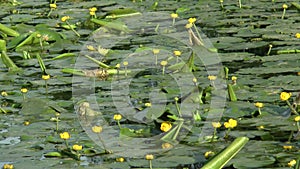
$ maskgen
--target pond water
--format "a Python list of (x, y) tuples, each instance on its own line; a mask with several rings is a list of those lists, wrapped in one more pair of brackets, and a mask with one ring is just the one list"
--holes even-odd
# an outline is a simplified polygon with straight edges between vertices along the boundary
[[(299, 123), (300, 62), (299, 58), (300, 30), (299, 18), (300, 4), (294, 1), (259, 1), (255, 0), (214, 2), (206, 1), (144, 1), (140, 0), (102, 1), (71, 0), (67, 1), (37, 1), (33, 0), (19, 1), (3, 0), (1, 4), (0, 47), (1, 51), (0, 70), (1, 103), (0, 112), (0, 167), (10, 163), (16, 168), (152, 168), (164, 168), (189, 169), (200, 168), (206, 164), (238, 138), (246, 138), (250, 139), (228, 159), (223, 168), (282, 168), (299, 167), (300, 128)], [(146, 160), (145, 155), (154, 154), (154, 160)], [(62, 132), (69, 132), (70, 138), (63, 139)], [(234, 125), (230, 119), (234, 119), (238, 123), (229, 129), (227, 125)], [(212, 122), (220, 122), (221, 126), (213, 128)], [(75, 145), (84, 146), (77, 150)], [(293, 160), (298, 163), (293, 165)]]

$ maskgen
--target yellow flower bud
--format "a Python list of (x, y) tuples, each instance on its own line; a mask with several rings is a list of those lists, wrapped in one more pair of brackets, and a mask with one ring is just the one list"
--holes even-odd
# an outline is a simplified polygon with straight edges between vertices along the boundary
[(181, 52), (177, 50), (173, 52), (175, 56), (180, 56), (181, 54)]
[(290, 145), (289, 145), (285, 145), (282, 147), (286, 150), (290, 150), (294, 147)]
[(211, 75), (210, 76), (209, 74), (208, 79), (212, 81), (217, 79), (217, 76)]
[(42, 75), (42, 79), (47, 80), (51, 79), (50, 78), (50, 75)]
[(64, 133), (60, 133), (60, 138), (66, 140), (70, 139), (70, 134), (67, 132), (62, 132)]
[(295, 37), (299, 39), (300, 37), (300, 33), (296, 33), (295, 36)]
[(171, 16), (173, 19), (178, 18), (178, 14), (174, 13), (172, 13)]
[(237, 121), (233, 119), (229, 119), (227, 123), (226, 121), (224, 124), (225, 128), (233, 128), (237, 126)]
[(167, 132), (168, 131), (172, 128), (172, 124), (169, 122), (163, 122), (162, 124), (161, 122), (161, 127), (160, 128), (163, 132)]
[(95, 16), (95, 12), (94, 11), (90, 11), (89, 13), (91, 16)]
[(292, 167), (297, 163), (296, 160), (291, 160), (288, 164), (289, 167)]
[(69, 18), (70, 20), (70, 16), (65, 16), (61, 18), (61, 21), (64, 22), (66, 22)]
[(147, 154), (145, 157), (146, 160), (153, 160), (154, 158), (155, 157), (151, 154)]
[(163, 143), (162, 145), (162, 149), (169, 149), (173, 147), (173, 145), (170, 145), (172, 144), (165, 142), (167, 143)]
[(14, 168), (13, 164), (4, 164), (3, 167), (3, 169), (13, 169)]
[(27, 126), (31, 123), (29, 121), (25, 121), (22, 123), (26, 126)]
[(1, 96), (5, 97), (8, 96), (7, 92), (3, 91), (1, 92)]
[(48, 5), (51, 7), (49, 8), (56, 9), (57, 7), (57, 6), (54, 2), (53, 4)]
[(78, 145), (76, 144), (72, 146), (72, 149), (76, 151), (78, 151), (82, 150), (82, 145)]
[(116, 66), (115, 66), (118, 70), (120, 68), (120, 64), (116, 64)]
[(97, 11), (97, 8), (96, 7), (91, 7), (93, 8), (89, 8), (90, 13), (91, 12), (93, 12)]
[(204, 155), (206, 159), (213, 156), (215, 153), (211, 151), (207, 151), (207, 153), (206, 151)]
[(93, 132), (96, 133), (101, 133), (103, 129), (102, 128), (101, 126), (93, 126), (92, 129)]
[(125, 60), (123, 63), (124, 66), (127, 66), (128, 64), (127, 60), (126, 62)]
[(147, 103), (145, 103), (146, 108), (147, 107), (151, 107), (153, 105), (149, 102)]
[(288, 7), (288, 5), (287, 4), (283, 4), (282, 7), (283, 9), (287, 9)]
[(264, 104), (260, 102), (256, 102), (255, 105), (256, 107), (261, 108), (265, 105)]
[(189, 17), (188, 22), (192, 24), (196, 22), (196, 18), (190, 18)]
[(27, 93), (28, 91), (28, 89), (26, 88), (21, 88), (21, 92), (23, 93)]
[(189, 29), (190, 28), (194, 25), (191, 23), (189, 23), (185, 25), (185, 28)]
[(160, 49), (153, 49), (152, 51), (154, 55), (158, 54), (160, 51)]
[(125, 161), (123, 157), (119, 157), (121, 158), (116, 158), (116, 161), (119, 162), (124, 162)]
[(231, 79), (232, 81), (236, 81), (237, 79), (237, 77), (236, 76), (232, 76)]
[(300, 116), (296, 116), (294, 119), (294, 121), (299, 122), (300, 120)]
[(284, 101), (288, 100), (291, 96), (293, 94), (285, 92), (281, 92), (280, 97), (281, 100)]
[(115, 114), (113, 118), (114, 118), (114, 120), (118, 121), (122, 119), (122, 115), (120, 114)]
[(212, 122), (212, 126), (215, 128), (220, 128), (221, 127), (221, 123), (219, 122)]
[(166, 61), (161, 61), (161, 63), (159, 63), (163, 66), (166, 66), (168, 62)]

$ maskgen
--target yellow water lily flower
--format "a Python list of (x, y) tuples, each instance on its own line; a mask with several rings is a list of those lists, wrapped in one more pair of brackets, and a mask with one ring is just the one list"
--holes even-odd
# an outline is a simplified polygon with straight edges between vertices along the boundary
[(282, 147), (286, 150), (290, 150), (294, 147), (290, 145), (289, 145), (285, 145)]
[(189, 23), (185, 25), (185, 28), (189, 29), (190, 28), (194, 25), (191, 23)]
[(118, 121), (122, 119), (122, 115), (120, 114), (115, 114), (113, 118), (114, 120)]
[(237, 79), (237, 77), (236, 76), (232, 76), (231, 79), (232, 81), (236, 81)]
[(296, 33), (295, 36), (295, 37), (299, 39), (300, 37), (300, 33)]
[(289, 167), (293, 167), (297, 162), (296, 160), (291, 160), (288, 164)]
[(283, 4), (282, 7), (283, 9), (287, 9), (288, 7), (288, 5), (287, 4)]
[(96, 12), (97, 10), (97, 8), (95, 7), (89, 8), (89, 11), (92, 12)]
[(166, 61), (161, 61), (161, 63), (159, 63), (163, 66), (166, 66), (168, 62)]
[(178, 18), (178, 14), (176, 13), (172, 13), (171, 16), (173, 19)]
[(8, 96), (7, 92), (6, 91), (2, 91), (1, 94), (1, 96), (5, 97)]
[(224, 124), (225, 128), (233, 128), (237, 126), (237, 121), (233, 119), (229, 119), (227, 123), (226, 121)]
[(27, 93), (28, 91), (28, 89), (26, 88), (21, 88), (21, 92), (23, 93)]
[(206, 151), (204, 155), (206, 159), (214, 155), (215, 153), (212, 151), (207, 151), (207, 153)]
[(72, 149), (76, 151), (78, 151), (82, 150), (82, 145), (78, 145), (76, 144), (72, 146)]
[(300, 116), (296, 116), (294, 119), (294, 121), (299, 122), (300, 120)]
[(147, 154), (145, 157), (146, 160), (153, 160), (154, 158), (155, 157), (151, 154)]
[(96, 133), (101, 133), (103, 129), (102, 128), (101, 126), (93, 126), (92, 129), (93, 132)]
[(153, 54), (155, 55), (159, 53), (160, 51), (160, 49), (152, 49)]
[(180, 56), (181, 55), (181, 51), (176, 50), (173, 52), (175, 56)]
[(196, 18), (190, 18), (189, 17), (188, 22), (192, 24), (196, 22)]
[(116, 161), (119, 162), (124, 162), (126, 160), (122, 157), (118, 158), (116, 158)]
[(147, 103), (145, 103), (146, 108), (147, 107), (151, 107), (153, 105), (149, 102)]
[(42, 79), (47, 80), (51, 79), (50, 78), (50, 75), (42, 75)]
[(284, 101), (288, 100), (291, 96), (293, 94), (285, 92), (281, 92), (280, 97), (281, 100)]
[(61, 19), (62, 22), (65, 22), (70, 19), (70, 16), (63, 16)]
[(49, 8), (56, 9), (57, 7), (58, 6), (54, 3), (53, 3), (49, 5), (51, 7)]
[(173, 145), (169, 143), (165, 142), (167, 143), (163, 143), (162, 145), (162, 149), (169, 149), (173, 147)]
[(221, 123), (219, 122), (212, 122), (212, 126), (215, 128), (220, 128), (221, 127)]
[(64, 133), (60, 133), (60, 138), (66, 140), (70, 139), (70, 134), (67, 132), (62, 132)]
[(3, 169), (13, 169), (14, 168), (13, 164), (4, 164), (3, 167)]
[(264, 104), (260, 102), (256, 102), (255, 105), (256, 107), (261, 108), (265, 105)]
[(212, 81), (217, 79), (217, 76), (211, 75), (210, 76), (209, 74), (208, 79)]
[(161, 122), (161, 127), (160, 128), (163, 132), (167, 132), (168, 131), (172, 128), (172, 124), (169, 122), (163, 122), (162, 124)]

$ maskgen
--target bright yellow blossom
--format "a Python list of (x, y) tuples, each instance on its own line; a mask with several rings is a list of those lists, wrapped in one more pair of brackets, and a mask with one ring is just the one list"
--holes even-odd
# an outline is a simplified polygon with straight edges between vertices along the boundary
[(125, 60), (123, 63), (124, 66), (127, 66), (128, 64), (127, 60), (126, 62)]
[(212, 122), (212, 126), (215, 128), (220, 128), (221, 127), (221, 123), (219, 122)]
[(96, 13), (92, 11), (91, 11), (88, 13), (92, 16), (95, 16)]
[(148, 102), (146, 103), (145, 104), (146, 107), (151, 107), (153, 105), (149, 102)]
[(295, 37), (299, 39), (300, 37), (300, 33), (296, 33), (295, 36)]
[(154, 158), (155, 157), (151, 154), (147, 154), (145, 157), (146, 160), (153, 160)]
[(21, 88), (21, 92), (23, 93), (27, 93), (28, 91), (28, 89), (26, 88)]
[(264, 104), (260, 102), (256, 102), (255, 105), (256, 107), (261, 108), (265, 105)]
[(70, 134), (67, 132), (62, 132), (64, 133), (60, 133), (60, 138), (66, 140), (70, 139)]
[(296, 116), (294, 119), (294, 121), (299, 122), (300, 120), (300, 116)]
[(102, 131), (102, 127), (100, 126), (93, 126), (92, 129), (93, 132), (96, 133), (101, 133)]
[(171, 16), (173, 19), (178, 18), (178, 14), (174, 13), (172, 13)]
[(237, 79), (237, 77), (236, 76), (232, 76), (231, 79), (232, 81), (236, 81)]
[(70, 19), (70, 16), (65, 16), (60, 19), (62, 20), (60, 21), (65, 22)]
[(196, 18), (190, 18), (189, 17), (188, 22), (192, 24), (196, 22)]
[(27, 126), (31, 123), (29, 121), (25, 121), (22, 123), (26, 126)]
[(286, 150), (290, 150), (294, 147), (290, 145), (289, 145), (285, 145), (282, 147)]
[(119, 162), (124, 162), (125, 161), (123, 157), (119, 157), (121, 158), (116, 158), (116, 161)]
[(95, 7), (89, 8), (89, 11), (92, 12), (96, 12), (97, 10), (97, 8)]
[(161, 61), (161, 63), (159, 63), (163, 66), (166, 66), (168, 62), (166, 61)]
[(173, 52), (175, 56), (180, 56), (181, 55), (181, 51), (176, 50)]
[(47, 80), (51, 79), (50, 78), (50, 75), (42, 75), (42, 79)]
[(3, 169), (13, 169), (14, 168), (13, 164), (4, 164), (3, 167)]
[(297, 163), (296, 160), (291, 160), (288, 164), (289, 167), (292, 167)]
[(233, 119), (229, 119), (227, 123), (226, 121), (224, 124), (225, 128), (233, 128), (237, 126), (237, 121)]
[(51, 7), (49, 8), (56, 9), (57, 7), (57, 6), (54, 2), (53, 4), (48, 5)]
[(1, 96), (5, 97), (8, 96), (7, 92), (3, 91), (1, 92)]
[(287, 4), (283, 4), (282, 7), (283, 9), (287, 9), (288, 7), (288, 5)]
[(209, 74), (208, 79), (212, 81), (217, 79), (217, 76), (211, 75), (210, 76)]
[(161, 122), (161, 127), (160, 128), (163, 132), (167, 132), (168, 131), (172, 128), (172, 124), (169, 122), (163, 122), (162, 124)]
[(162, 149), (169, 149), (173, 147), (173, 145), (169, 143), (165, 142), (167, 143), (163, 143), (162, 145)]
[(280, 97), (281, 100), (284, 101), (288, 100), (291, 96), (293, 94), (285, 92), (281, 92)]
[(191, 23), (189, 23), (185, 25), (185, 28), (189, 29), (190, 28), (194, 25)]
[(160, 51), (160, 49), (152, 49), (153, 54), (155, 55), (159, 53)]
[(82, 150), (82, 145), (78, 145), (76, 144), (72, 146), (72, 149), (76, 151), (78, 151)]
[(115, 114), (113, 118), (114, 118), (114, 120), (118, 121), (122, 119), (122, 115), (120, 114)]

